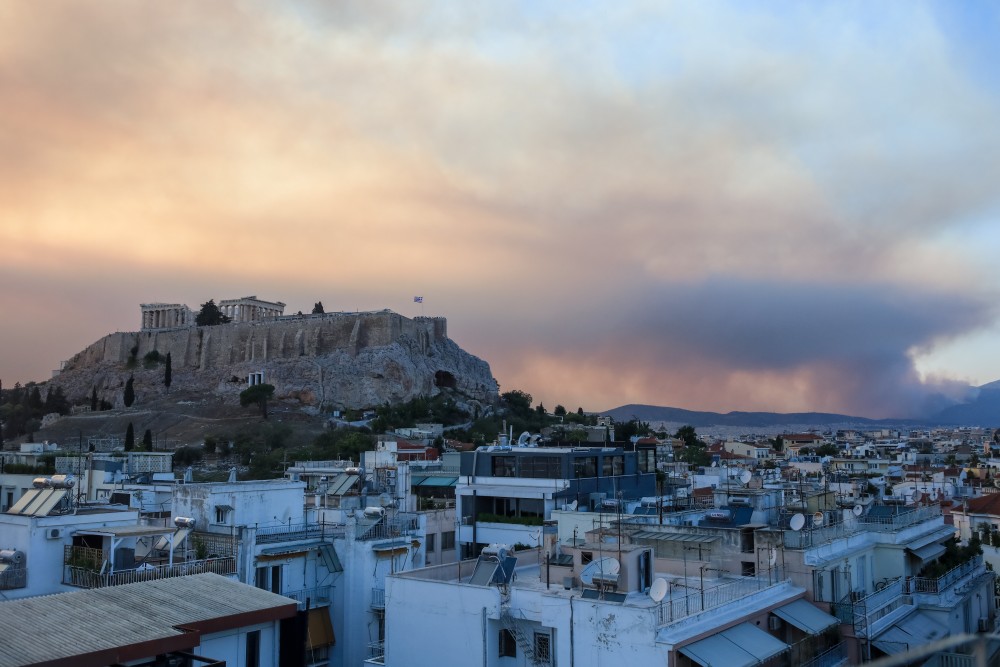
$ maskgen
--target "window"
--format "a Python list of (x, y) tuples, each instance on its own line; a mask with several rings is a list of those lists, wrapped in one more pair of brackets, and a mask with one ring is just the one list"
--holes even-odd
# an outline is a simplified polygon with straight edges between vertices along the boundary
[(494, 456), (492, 459), (492, 475), (496, 477), (516, 477), (516, 461), (514, 456)]
[(557, 479), (562, 477), (559, 457), (537, 455), (535, 456), (527, 456), (521, 458), (521, 477), (536, 478)]
[(534, 635), (534, 651), (535, 663), (548, 664), (551, 660), (551, 639), (548, 634), (536, 632)]
[(260, 630), (246, 633), (246, 658), (245, 663), (246, 667), (259, 667), (260, 663)]
[(516, 657), (516, 643), (515, 638), (511, 631), (506, 629), (501, 629), (499, 635), (499, 649), (498, 653), (499, 657)]
[(441, 547), (442, 551), (450, 550), (455, 548), (455, 531), (446, 531), (441, 533)]
[(222, 524), (228, 523), (229, 514), (232, 509), (229, 505), (216, 505), (215, 508), (215, 522)]
[(755, 562), (750, 562), (745, 561), (741, 563), (741, 572), (742, 576), (746, 576), (750, 577), (755, 576)]
[(656, 452), (652, 449), (639, 449), (637, 453), (639, 471), (645, 473), (656, 472), (655, 461)]
[(606, 456), (602, 457), (602, 476), (617, 476), (623, 474), (624, 466), (624, 457), (619, 455), (620, 456)]
[(593, 561), (593, 552), (589, 551), (581, 551), (581, 565), (587, 565)]
[(426, 542), (425, 549), (428, 554), (433, 553), (435, 550), (436, 533), (431, 533), (426, 535)]
[(597, 457), (582, 457), (574, 459), (574, 478), (587, 478), (596, 477), (597, 463)]

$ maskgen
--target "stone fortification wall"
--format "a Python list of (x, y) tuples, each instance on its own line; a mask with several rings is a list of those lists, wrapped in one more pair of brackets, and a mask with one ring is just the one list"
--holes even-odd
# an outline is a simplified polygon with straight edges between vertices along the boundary
[[(495, 397), (498, 388), (486, 362), (464, 351), (448, 338), (445, 318), (408, 318), (390, 311), (359, 313), (336, 313), (282, 317), (271, 321), (109, 334), (70, 359), (54, 382), (65, 387), (68, 395), (88, 395), (93, 386), (103, 387), (102, 397), (111, 392), (120, 403), (119, 391), (128, 375), (134, 374), (137, 392), (144, 386), (155, 392), (163, 371), (144, 369), (143, 360), (148, 352), (170, 353), (175, 384), (226, 395), (237, 395), (245, 386), (245, 378), (251, 373), (264, 372), (264, 382), (275, 385), (277, 398), (295, 398), (306, 404), (345, 407), (364, 407), (434, 394), (441, 386), (453, 387), (479, 400)], [(126, 368), (135, 347), (137, 364)]]

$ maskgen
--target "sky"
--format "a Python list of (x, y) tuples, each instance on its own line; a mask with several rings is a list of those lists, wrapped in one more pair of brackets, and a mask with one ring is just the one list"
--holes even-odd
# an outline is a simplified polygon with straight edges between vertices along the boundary
[(1000, 376), (1000, 278), (994, 259), (1000, 252), (1000, 40), (1000, 9), (992, 2), (524, 2), (88, 2), (0, 3), (0, 381), (46, 380), (59, 363), (110, 332), (138, 330), (141, 302), (188, 303), (253, 295), (308, 312), (320, 300), (328, 311), (381, 310), (447, 317), (450, 338), (489, 363), (502, 390), (521, 389), (546, 406), (602, 410), (633, 402), (705, 410), (831, 411), (871, 417), (918, 416)]

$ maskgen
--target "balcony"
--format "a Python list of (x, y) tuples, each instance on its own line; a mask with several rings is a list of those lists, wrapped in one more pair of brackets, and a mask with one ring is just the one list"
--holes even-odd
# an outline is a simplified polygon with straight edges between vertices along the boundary
[(372, 588), (372, 596), (371, 607), (376, 610), (385, 610), (385, 590), (382, 588)]
[(386, 517), (373, 524), (366, 525), (359, 522), (356, 528), (356, 540), (373, 540), (397, 537), (411, 534), (419, 529), (419, 518), (415, 515), (401, 513), (392, 517)]
[(675, 595), (672, 589), (669, 594), (656, 608), (657, 618), (657, 625), (661, 626), (713, 609), (723, 606), (738, 600), (742, 600), (756, 593), (785, 586), (787, 581), (770, 581), (766, 578), (756, 577), (744, 577), (694, 592), (686, 592), (682, 595)]
[(298, 602), (299, 610), (305, 610), (308, 603), (308, 608), (313, 608), (329, 606), (330, 602), (330, 586), (317, 587), (304, 589), (298, 591), (282, 593), (285, 596), (294, 599)]
[(366, 660), (366, 664), (379, 665), (384, 665), (385, 644), (383, 640), (379, 642), (373, 642), (368, 644), (368, 659)]
[(255, 540), (257, 544), (269, 544), (321, 539), (331, 539), (343, 535), (343, 527), (324, 523), (301, 523), (259, 528), (256, 532)]
[(66, 546), (64, 550), (64, 584), (85, 588), (98, 588), (121, 585), (143, 581), (169, 578), (209, 572), (225, 576), (236, 574), (236, 559), (232, 557), (225, 557), (156, 564), (151, 562), (142, 563), (139, 567), (115, 571), (111, 569), (103, 550), (94, 548)]

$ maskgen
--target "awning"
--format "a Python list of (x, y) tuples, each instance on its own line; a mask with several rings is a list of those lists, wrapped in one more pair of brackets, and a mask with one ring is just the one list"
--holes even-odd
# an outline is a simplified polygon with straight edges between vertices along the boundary
[(326, 607), (310, 609), (308, 616), (307, 639), (307, 649), (313, 649), (326, 646), (335, 645), (335, 638), (330, 617), (330, 609)]
[(709, 536), (679, 533), (674, 533), (654, 531), (639, 531), (632, 534), (632, 539), (639, 539), (675, 542), (690, 544), (707, 544), (715, 542), (722, 538), (719, 536)]
[(720, 633), (681, 648), (680, 652), (704, 667), (753, 667), (789, 649), (789, 646), (749, 623), (742, 623)]
[(420, 482), (413, 485), (418, 486), (445, 487), (457, 485), (458, 476), (440, 477), (428, 476)]
[(919, 611), (909, 615), (880, 634), (872, 643), (883, 652), (891, 655), (903, 652), (944, 637), (948, 634), (948, 629), (929, 616)]
[(822, 611), (804, 599), (800, 599), (777, 608), (772, 613), (790, 624), (811, 635), (817, 635), (829, 628), (840, 624), (839, 619)]
[(935, 559), (946, 552), (946, 548), (942, 545), (938, 543), (932, 543), (916, 549), (907, 549), (913, 554), (925, 562)]

